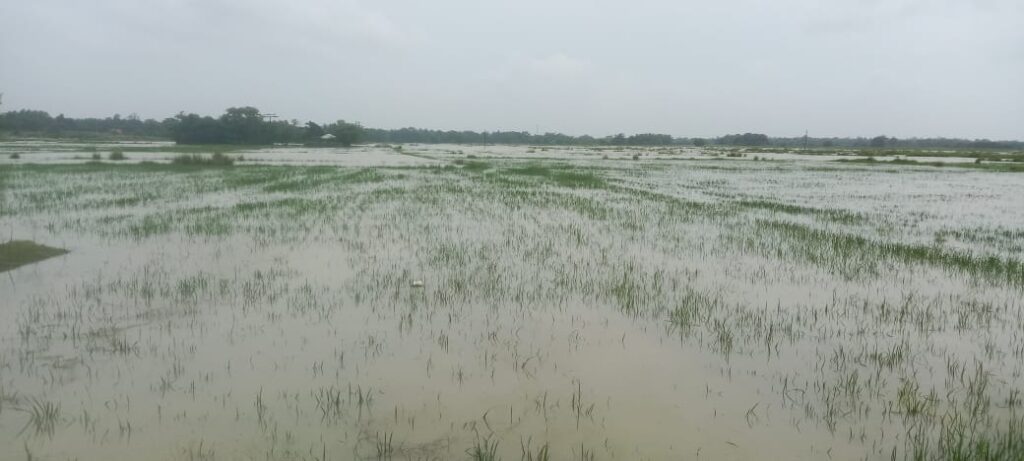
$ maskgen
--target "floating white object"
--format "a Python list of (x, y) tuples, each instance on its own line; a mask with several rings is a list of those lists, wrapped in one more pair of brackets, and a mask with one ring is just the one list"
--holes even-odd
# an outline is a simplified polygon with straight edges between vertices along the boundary
[(412, 280), (411, 286), (415, 288), (420, 288), (424, 287), (424, 282), (421, 280), (414, 280), (413, 282)]

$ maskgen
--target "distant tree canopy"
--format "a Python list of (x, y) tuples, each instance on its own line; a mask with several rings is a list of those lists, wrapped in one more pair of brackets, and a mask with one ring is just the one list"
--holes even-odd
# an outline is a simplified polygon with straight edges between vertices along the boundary
[(744, 146), (765, 146), (769, 145), (769, 138), (766, 134), (748, 133), (742, 134), (733, 134), (720, 137), (715, 140), (715, 143), (721, 145)]
[(666, 134), (639, 134), (628, 136), (621, 134), (600, 138), (595, 138), (589, 135), (575, 136), (557, 133), (532, 134), (525, 131), (503, 131), (489, 132), (432, 130), (415, 128), (387, 129), (375, 129), (369, 128), (365, 130), (366, 140), (372, 142), (399, 143), (442, 143), (543, 145), (665, 145), (682, 144), (685, 140), (675, 138)]
[(311, 121), (306, 124), (304, 135), (304, 138), (309, 139), (319, 139), (326, 134), (326, 133), (321, 126), (314, 122)]
[(326, 141), (321, 140), (322, 143), (331, 144), (338, 144), (348, 146), (362, 141), (364, 137), (364, 129), (361, 125), (354, 123), (349, 123), (342, 120), (340, 120), (334, 123), (326, 125), (321, 129), (335, 138)]
[[(900, 139), (886, 136), (877, 136), (872, 138), (860, 137), (848, 138), (816, 138), (812, 137), (808, 138), (808, 147), (843, 148), (863, 148), (868, 147), (892, 149), (1024, 149), (1024, 142), (1011, 140), (997, 141), (986, 139), (926, 138), (904, 138)], [(803, 147), (804, 143), (803, 137), (774, 137), (770, 139), (771, 146), (783, 148)]]
[(212, 144), (224, 142), (223, 127), (220, 121), (211, 117), (202, 117), (196, 114), (188, 114), (180, 113), (170, 121), (170, 133), (175, 142), (181, 144)]
[(443, 130), (433, 130), (408, 127), (397, 129), (366, 129), (366, 140), (373, 142), (398, 143), (463, 143), (486, 144), (527, 144), (566, 145), (577, 144), (583, 141), (579, 138), (557, 133), (548, 133), (541, 135), (535, 135), (528, 132), (508, 131), (486, 132)]
[(703, 147), (708, 145), (792, 148), (797, 147), (861, 148), (964, 148), (987, 149), (1024, 149), (1024, 142), (935, 138), (918, 138), (900, 139), (884, 136), (850, 138), (772, 137), (757, 133), (731, 134), (712, 139), (698, 138), (677, 138), (667, 134), (647, 133), (628, 135), (622, 133), (599, 138), (586, 135), (574, 136), (558, 133), (532, 134), (526, 131), (461, 131), (412, 128), (389, 129), (369, 128), (342, 120), (325, 124), (280, 120), (274, 121), (254, 107), (232, 107), (218, 118), (183, 112), (162, 121), (151, 119), (142, 120), (134, 114), (124, 117), (116, 114), (107, 118), (70, 118), (61, 114), (55, 117), (44, 111), (22, 110), (0, 113), (0, 133), (29, 136), (72, 137), (117, 137), (171, 139), (180, 144), (219, 144), (264, 145), (276, 143), (301, 143), (309, 145), (350, 145), (362, 142), (389, 143), (434, 143), (613, 146), (666, 146), (675, 145)]
[(18, 110), (4, 113), (0, 113), (0, 131), (10, 132), (16, 134), (41, 134), (49, 136), (75, 136), (101, 133), (127, 136), (161, 138), (169, 136), (165, 124), (152, 119), (142, 120), (137, 116), (133, 114), (123, 118), (119, 114), (104, 119), (92, 118), (69, 118), (61, 114), (53, 118), (47, 112), (35, 110)]
[(891, 147), (897, 145), (898, 141), (896, 138), (888, 138), (884, 135), (880, 135), (875, 137), (870, 140), (870, 147), (879, 148), (890, 146)]
[(226, 110), (220, 118), (225, 144), (272, 144), (275, 140), (276, 130), (273, 122), (267, 122), (256, 107), (234, 107)]
[(657, 146), (671, 145), (675, 143), (674, 137), (666, 134), (643, 133), (630, 136), (626, 138), (626, 143), (630, 145)]
[(279, 121), (268, 121), (256, 107), (234, 107), (228, 109), (218, 118), (181, 113), (167, 121), (171, 138), (178, 144), (220, 144), (265, 145), (277, 143), (299, 142), (302, 138), (303, 128), (297, 126), (297, 122)]

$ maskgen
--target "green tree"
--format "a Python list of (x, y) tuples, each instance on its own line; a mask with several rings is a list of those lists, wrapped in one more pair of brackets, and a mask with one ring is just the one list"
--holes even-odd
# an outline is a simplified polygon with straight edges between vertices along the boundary
[(273, 142), (271, 128), (264, 120), (258, 109), (250, 106), (228, 108), (220, 118), (224, 131), (225, 142), (233, 144), (269, 144)]
[(5, 128), (16, 133), (21, 132), (43, 132), (49, 130), (53, 122), (53, 118), (45, 111), (31, 110), (22, 109), (17, 111), (8, 112), (3, 114), (3, 124)]
[(333, 143), (345, 146), (350, 146), (362, 140), (364, 131), (362, 126), (357, 123), (349, 123), (343, 120), (340, 120), (335, 123), (326, 126), (323, 130), (335, 137)]
[(182, 112), (178, 114), (175, 118), (166, 123), (174, 141), (179, 144), (220, 144), (228, 142), (225, 136), (225, 130), (221, 121), (208, 116), (202, 117), (196, 114), (186, 114)]
[(671, 145), (675, 142), (671, 135), (650, 133), (643, 133), (641, 134), (637, 134), (630, 136), (625, 140), (626, 144), (637, 146), (640, 145)]
[(314, 122), (310, 121), (306, 125), (303, 137), (308, 140), (319, 140), (325, 133), (324, 129), (321, 126)]
[(722, 145), (753, 146), (767, 146), (769, 143), (768, 135), (756, 133), (745, 133), (743, 134), (735, 134), (722, 136), (716, 139), (716, 143)]

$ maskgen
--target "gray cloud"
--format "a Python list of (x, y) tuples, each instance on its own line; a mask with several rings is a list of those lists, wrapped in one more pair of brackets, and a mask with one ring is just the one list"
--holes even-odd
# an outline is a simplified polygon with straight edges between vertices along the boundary
[(380, 127), (419, 126), (435, 128), (545, 130), (602, 135), (617, 132), (657, 131), (686, 136), (757, 130), (775, 135), (868, 135), (1024, 138), (1024, 4), (1016, 0), (963, 1), (921, 0), (637, 1), (444, 1), (98, 0), (92, 3), (73, 0), (0, 1), (0, 91), (5, 92), (4, 109), (35, 108), (77, 116), (104, 116), (115, 112), (162, 118), (182, 110), (214, 114), (231, 105), (250, 105), (291, 118), (323, 121), (342, 118)]

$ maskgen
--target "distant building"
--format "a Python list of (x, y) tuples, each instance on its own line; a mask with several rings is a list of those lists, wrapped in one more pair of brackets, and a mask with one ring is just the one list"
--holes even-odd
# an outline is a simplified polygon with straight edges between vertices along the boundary
[(334, 140), (337, 137), (331, 134), (325, 134), (321, 136), (320, 139), (326, 141)]

